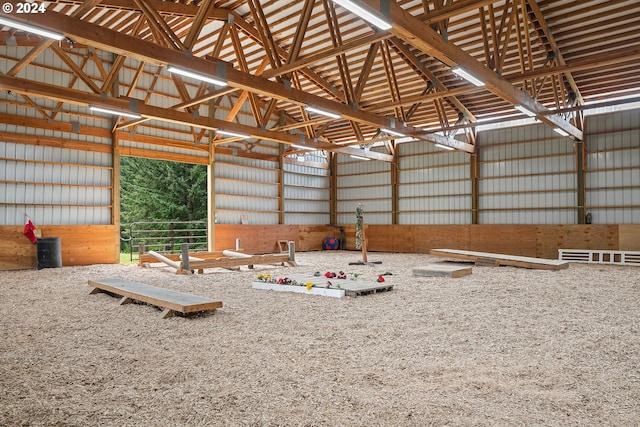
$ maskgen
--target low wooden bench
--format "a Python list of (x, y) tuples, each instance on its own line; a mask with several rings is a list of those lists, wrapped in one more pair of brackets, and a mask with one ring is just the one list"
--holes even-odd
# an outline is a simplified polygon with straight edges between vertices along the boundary
[(108, 279), (90, 280), (87, 283), (94, 288), (89, 294), (94, 294), (102, 292), (111, 294), (122, 297), (119, 304), (126, 304), (134, 301), (138, 301), (163, 308), (162, 318), (170, 318), (178, 313), (187, 314), (208, 311), (212, 311), (223, 306), (222, 302), (199, 296), (160, 288), (145, 284), (114, 278), (106, 278)]

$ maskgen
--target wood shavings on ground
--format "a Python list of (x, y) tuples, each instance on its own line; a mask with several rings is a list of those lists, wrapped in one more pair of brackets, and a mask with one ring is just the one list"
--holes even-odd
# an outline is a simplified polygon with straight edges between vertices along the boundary
[[(413, 277), (412, 268), (443, 260), (428, 255), (374, 253), (383, 264), (371, 266), (348, 266), (355, 253), (327, 251), (296, 253), (299, 267), (260, 266), (235, 272), (217, 268), (194, 276), (176, 275), (172, 268), (145, 269), (136, 266), (110, 265), (4, 272), (0, 273), (0, 425), (129, 426), (152, 425), (209, 426), (250, 426), (603, 425), (632, 426), (640, 419), (640, 272), (637, 267), (576, 264), (558, 272), (507, 267), (473, 267), (473, 274), (458, 278)], [(118, 277), (220, 300), (225, 306), (211, 315), (161, 319), (159, 309), (141, 304), (118, 305), (118, 299), (103, 294), (89, 295), (88, 279)], [(393, 291), (356, 298), (327, 298), (252, 289), (251, 284), (260, 272), (276, 277), (337, 270), (359, 274), (359, 280), (373, 280), (381, 274), (392, 273)]]

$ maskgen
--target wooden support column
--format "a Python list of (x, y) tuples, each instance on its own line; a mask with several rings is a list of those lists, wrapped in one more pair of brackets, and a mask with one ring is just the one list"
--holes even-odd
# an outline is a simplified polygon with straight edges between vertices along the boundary
[(576, 154), (576, 171), (577, 193), (577, 203), (578, 207), (577, 214), (577, 224), (585, 224), (586, 220), (586, 209), (585, 205), (586, 201), (586, 188), (585, 181), (586, 183), (585, 162), (585, 144), (582, 142), (574, 142)]
[(285, 194), (284, 187), (284, 168), (285, 164), (284, 159), (284, 151), (285, 147), (283, 144), (279, 144), (278, 169), (278, 224), (285, 224), (285, 213), (284, 209), (285, 205), (284, 194)]
[[(114, 227), (114, 235), (115, 247), (114, 262), (120, 264), (121, 240), (120, 230), (121, 224), (121, 176), (120, 157), (118, 132), (114, 128), (116, 127), (111, 125), (112, 133), (112, 177), (111, 181), (112, 185), (111, 194), (111, 223)], [(113, 82), (111, 90), (114, 94), (119, 92), (119, 79), (116, 77)], [(133, 252), (133, 247), (129, 249)]]
[[(285, 224), (285, 213), (284, 209), (285, 203), (284, 196), (285, 192), (284, 186), (285, 188), (284, 181), (285, 177), (284, 170), (285, 164), (284, 157), (285, 145), (279, 143), (278, 168), (278, 224)], [(279, 117), (279, 126), (285, 126), (287, 122), (284, 112), (280, 112)]]
[[(208, 135), (209, 151), (209, 155), (207, 167), (207, 247), (209, 252), (215, 252), (215, 226), (217, 222), (216, 207), (215, 176), (215, 145), (214, 143), (215, 135), (214, 131), (209, 130)], [(211, 99), (208, 104), (208, 116), (213, 119), (215, 116), (216, 107), (215, 100)]]
[(210, 144), (209, 159), (207, 167), (207, 197), (208, 201), (207, 206), (208, 206), (207, 213), (207, 247), (209, 252), (215, 252), (215, 236), (216, 214), (216, 203), (215, 180), (215, 145)]
[(478, 159), (478, 155), (477, 150), (475, 153), (470, 155), (470, 161), (469, 159), (470, 168), (471, 190), (471, 224), (479, 224), (479, 207), (478, 184), (479, 180)]
[(399, 199), (398, 185), (399, 179), (398, 154), (397, 149), (392, 163), (391, 161), (391, 166), (390, 170), (391, 176), (391, 210), (392, 208), (391, 223), (394, 225), (398, 224), (399, 208)]
[(330, 170), (330, 224), (333, 226), (337, 226), (337, 196), (338, 192), (337, 185), (337, 155), (334, 153), (328, 153), (329, 158)]
[(114, 227), (114, 238), (115, 244), (114, 263), (120, 263), (121, 241), (120, 231), (121, 223), (120, 217), (121, 213), (120, 205), (121, 199), (121, 193), (120, 189), (121, 185), (121, 171), (120, 164), (119, 141), (117, 136), (117, 132), (114, 132), (112, 138), (112, 174), (111, 181), (112, 185), (111, 192), (111, 223)]

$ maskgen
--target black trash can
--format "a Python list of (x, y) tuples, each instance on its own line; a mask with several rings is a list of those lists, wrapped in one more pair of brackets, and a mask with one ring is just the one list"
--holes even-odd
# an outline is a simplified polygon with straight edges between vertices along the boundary
[(38, 238), (37, 243), (37, 269), (50, 268), (62, 268), (61, 245), (61, 237), (50, 237), (48, 238)]

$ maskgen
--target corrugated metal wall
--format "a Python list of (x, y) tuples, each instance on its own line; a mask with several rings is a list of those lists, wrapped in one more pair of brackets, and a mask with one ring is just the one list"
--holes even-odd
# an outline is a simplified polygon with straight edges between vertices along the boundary
[(284, 224), (330, 224), (330, 170), (325, 158), (315, 153), (305, 153), (306, 161), (326, 165), (325, 169), (289, 163), (284, 163), (284, 188), (283, 192), (284, 202)]
[(471, 183), (469, 157), (467, 153), (442, 150), (429, 143), (410, 142), (398, 145), (399, 160), (398, 187), (398, 224), (471, 224)]
[(28, 213), (35, 223), (54, 225), (100, 224), (111, 224), (112, 156), (108, 154), (3, 142), (0, 142), (0, 218), (0, 225), (13, 225), (24, 224), (24, 213)]
[(479, 136), (479, 183), (478, 188), (479, 224), (572, 224), (577, 222), (577, 184), (575, 147), (572, 140), (560, 136), (547, 126), (541, 124), (516, 128), (508, 128), (483, 132)]
[(589, 117), (585, 128), (586, 170), (586, 209), (592, 216), (593, 224), (640, 224), (640, 110), (633, 110), (609, 114)]
[(279, 166), (277, 162), (246, 158), (230, 155), (216, 154), (214, 167), (216, 200), (216, 219), (218, 223), (231, 224), (240, 224), (244, 214), (249, 224), (278, 224), (278, 198), (279, 186), (278, 182)]
[(364, 204), (365, 224), (390, 224), (392, 217), (392, 206), (391, 197), (392, 193), (391, 182), (391, 166), (388, 162), (359, 160), (343, 155), (336, 155), (337, 169), (337, 223), (342, 224), (350, 224), (355, 223), (355, 215), (356, 207), (360, 203)]

